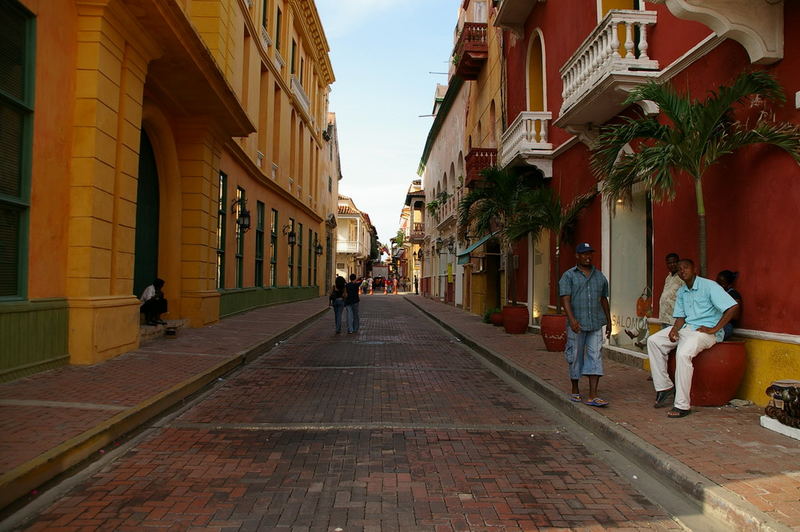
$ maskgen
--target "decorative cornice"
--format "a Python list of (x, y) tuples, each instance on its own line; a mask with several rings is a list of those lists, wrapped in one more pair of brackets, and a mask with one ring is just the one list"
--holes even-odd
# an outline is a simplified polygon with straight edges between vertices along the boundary
[(323, 84), (327, 86), (334, 82), (335, 78), (329, 56), (330, 50), (318, 12), (312, 0), (291, 0), (294, 9), (296, 13), (301, 13), (304, 25), (304, 29), (307, 33), (311, 42), (314, 46), (316, 59), (319, 65)]

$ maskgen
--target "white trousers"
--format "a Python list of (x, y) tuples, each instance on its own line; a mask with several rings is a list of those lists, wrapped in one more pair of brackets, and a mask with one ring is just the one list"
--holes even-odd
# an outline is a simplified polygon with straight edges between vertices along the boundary
[(694, 331), (685, 327), (679, 331), (679, 337), (677, 342), (670, 341), (669, 334), (673, 327), (668, 327), (650, 336), (647, 341), (648, 353), (654, 386), (656, 391), (662, 391), (670, 389), (673, 385), (668, 374), (667, 364), (669, 352), (677, 346), (676, 353), (675, 387), (676, 389), (674, 407), (685, 410), (690, 409), (690, 395), (693, 372), (692, 359), (702, 351), (714, 345), (717, 341), (715, 335)]

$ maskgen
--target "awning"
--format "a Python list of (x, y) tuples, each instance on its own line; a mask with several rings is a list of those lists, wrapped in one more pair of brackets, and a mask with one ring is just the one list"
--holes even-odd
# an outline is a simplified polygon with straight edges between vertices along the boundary
[(461, 265), (468, 264), (470, 260), (470, 253), (482, 245), (491, 238), (495, 236), (500, 231), (496, 231), (483, 237), (471, 245), (461, 252), (457, 254), (458, 259), (457, 264)]

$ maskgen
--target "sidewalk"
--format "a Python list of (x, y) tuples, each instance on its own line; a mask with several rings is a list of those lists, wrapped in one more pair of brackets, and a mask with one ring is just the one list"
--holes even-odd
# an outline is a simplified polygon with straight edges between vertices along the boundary
[(180, 330), (175, 338), (162, 337), (144, 342), (139, 349), (94, 366), (67, 366), (0, 385), (0, 510), (45, 482), (107, 446), (114, 446), (114, 440), (156, 416), (216, 379), (268, 350), (272, 346), (327, 310), (327, 298), (321, 298), (267, 307), (234, 316), (204, 328)]
[(408, 295), (406, 299), (462, 339), (467, 344), (580, 423), (609, 440), (627, 455), (665, 476), (708, 509), (744, 530), (777, 530), (800, 529), (800, 442), (760, 427), (759, 418), (763, 411), (763, 407), (694, 407), (692, 415), (682, 419), (667, 419), (665, 410), (652, 409), (654, 391), (647, 372), (610, 360), (605, 361), (605, 375), (600, 382), (599, 394), (610, 402), (609, 407), (600, 409), (570, 402), (568, 398), (570, 386), (563, 354), (546, 351), (539, 334), (509, 335), (502, 328), (483, 323), (479, 317), (448, 305), (418, 296)]

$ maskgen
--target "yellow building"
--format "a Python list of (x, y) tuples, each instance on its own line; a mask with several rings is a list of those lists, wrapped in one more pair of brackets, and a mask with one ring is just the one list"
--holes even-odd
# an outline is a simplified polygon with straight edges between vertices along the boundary
[(0, 154), (4, 176), (0, 181), (0, 337), (0, 379), (7, 379), (63, 363), (92, 364), (138, 347), (140, 331), (139, 294), (156, 276), (165, 279), (170, 319), (183, 319), (195, 327), (213, 323), (221, 317), (262, 305), (319, 295), (325, 261), (326, 216), (336, 208), (330, 177), (336, 171), (329, 155), (327, 97), (333, 77), (325, 36), (313, 0), (9, 0), (0, 5), (5, 53), (0, 66), (0, 100), (3, 115), (17, 124), (7, 132), (13, 147)]

